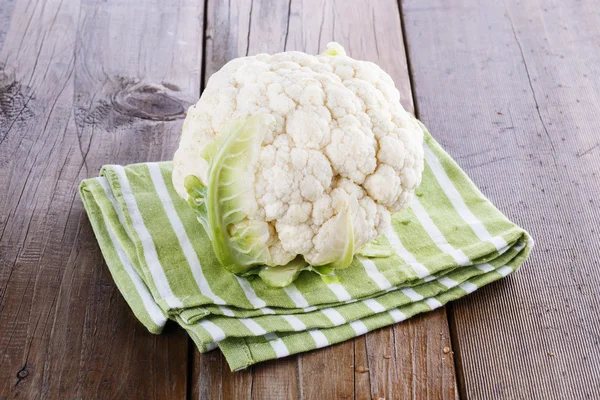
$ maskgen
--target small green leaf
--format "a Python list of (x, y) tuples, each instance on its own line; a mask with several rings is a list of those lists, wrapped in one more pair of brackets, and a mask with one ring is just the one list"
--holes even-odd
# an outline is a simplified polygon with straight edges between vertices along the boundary
[(374, 244), (373, 241), (366, 244), (359, 250), (357, 254), (363, 256), (373, 258), (379, 258), (392, 256), (395, 252), (393, 248), (388, 244)]
[(317, 267), (312, 266), (311, 265), (310, 270), (318, 274), (321, 278), (324, 283), (329, 284), (335, 283), (339, 283), (340, 281), (339, 277), (335, 275), (334, 268), (333, 268), (329, 266), (325, 266)]
[(299, 256), (287, 264), (282, 266), (266, 266), (261, 269), (258, 275), (268, 286), (280, 288), (290, 285), (298, 276), (302, 271), (310, 268), (301, 256)]
[(332, 42), (333, 43), (328, 43), (327, 48), (321, 55), (336, 56), (345, 56), (346, 54), (345, 50), (340, 44)]
[(334, 274), (336, 273), (331, 272), (330, 274), (326, 275), (320, 275), (321, 278), (324, 283), (329, 284), (340, 283), (340, 279), (339, 277)]

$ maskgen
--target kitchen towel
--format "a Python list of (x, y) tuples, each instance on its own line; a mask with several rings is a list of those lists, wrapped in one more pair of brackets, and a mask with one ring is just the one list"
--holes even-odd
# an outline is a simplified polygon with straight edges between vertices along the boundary
[(259, 277), (238, 277), (226, 271), (215, 258), (210, 241), (190, 208), (176, 193), (171, 182), (172, 164), (168, 162), (105, 166), (98, 177), (82, 181), (80, 194), (105, 260), (116, 284), (138, 319), (153, 333), (160, 333), (168, 319), (177, 321), (190, 335), (202, 353), (220, 347), (232, 370), (243, 369), (255, 363), (315, 349), (341, 342), (381, 327), (402, 321), (416, 314), (429, 311), (472, 292), (515, 271), (530, 253), (533, 243), (528, 233), (510, 221), (490, 203), (446, 152), (426, 132), (425, 139), (425, 166), (422, 182), (409, 209), (393, 216), (391, 228), (378, 240), (389, 243), (395, 250), (395, 255), (385, 258), (356, 257), (349, 268), (337, 272), (338, 281), (326, 283), (316, 274), (304, 271), (292, 285), (281, 289), (267, 287)]

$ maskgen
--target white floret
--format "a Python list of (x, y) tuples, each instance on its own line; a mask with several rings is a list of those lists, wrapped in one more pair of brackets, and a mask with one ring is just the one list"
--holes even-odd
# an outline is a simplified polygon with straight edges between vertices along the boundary
[(232, 60), (210, 78), (202, 96), (195, 106), (190, 107), (183, 127), (180, 145), (174, 157), (173, 184), (180, 196), (187, 198), (183, 182), (190, 173), (206, 183), (209, 164), (199, 155), (205, 146), (213, 140), (231, 120), (260, 113), (269, 113), (276, 119), (266, 135), (249, 179), (253, 179), (253, 199), (248, 200), (248, 218), (267, 222), (269, 227), (269, 250), (274, 264), (286, 264), (300, 253), (309, 262), (319, 257), (333, 231), (335, 217), (347, 207), (350, 199), (356, 199), (357, 208), (352, 215), (356, 249), (388, 230), (391, 221), (390, 213), (407, 208), (421, 179), (423, 166), (422, 131), (400, 104), (400, 95), (391, 78), (375, 64), (350, 58), (339, 44), (331, 44), (324, 55), (314, 56), (299, 52), (289, 52), (270, 55), (264, 54)]

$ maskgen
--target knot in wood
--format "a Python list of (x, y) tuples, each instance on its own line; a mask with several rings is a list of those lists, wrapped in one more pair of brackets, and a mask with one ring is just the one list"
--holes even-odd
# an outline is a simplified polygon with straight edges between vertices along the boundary
[(140, 83), (125, 87), (115, 93), (112, 99), (113, 104), (116, 110), (122, 114), (134, 117), (152, 120), (165, 121), (183, 118), (185, 115), (185, 107), (182, 101), (172, 96), (169, 89), (162, 85)]

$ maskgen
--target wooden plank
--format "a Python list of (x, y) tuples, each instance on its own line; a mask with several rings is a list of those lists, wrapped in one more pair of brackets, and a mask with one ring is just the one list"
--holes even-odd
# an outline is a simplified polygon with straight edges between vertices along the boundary
[[(363, 337), (324, 349), (269, 363), (265, 363), (231, 375), (221, 354), (195, 355), (192, 385), (194, 398), (211, 399), (225, 393), (234, 393), (241, 398), (280, 398), (284, 395), (293, 398), (454, 398), (456, 393), (452, 353), (444, 354), (443, 349), (450, 346), (446, 312), (442, 309), (410, 322), (379, 330)], [(294, 0), (290, 2), (233, 0), (229, 2), (208, 0), (205, 71), (208, 77), (230, 59), (249, 54), (295, 50), (316, 54), (323, 51), (328, 41), (340, 41), (351, 56), (376, 62), (391, 74), (402, 94), (402, 101), (407, 110), (413, 110), (411, 93), (397, 3), (393, 0), (345, 3), (325, 0)]]
[(531, 258), (518, 274), (462, 300), (454, 306), (453, 317), (456, 342), (462, 367), (462, 391), (465, 398), (577, 398), (600, 398), (600, 272), (598, 261), (600, 213), (600, 115), (599, 52), (600, 20), (595, 1), (523, 0), (495, 2), (432, 0), (425, 4), (418, 0), (404, 0), (403, 11), (419, 114), (434, 134), (493, 202), (512, 219), (530, 231), (537, 243)]
[(202, 31), (203, 5), (192, 1), (172, 1), (168, 9), (161, 7), (161, 2), (148, 0), (142, 4), (125, 1), (17, 1), (0, 59), (2, 69), (2, 105), (0, 109), (0, 244), (0, 398), (186, 398), (188, 340), (184, 332), (169, 327), (163, 336), (150, 335), (136, 320), (116, 288), (106, 268), (77, 193), (79, 181), (97, 174), (102, 164), (169, 159), (178, 140), (185, 105), (198, 97), (202, 48), (198, 41)]
[(354, 398), (355, 382), (355, 357), (353, 341), (349, 341), (303, 354), (297, 356), (299, 373), (300, 397), (308, 399), (322, 399), (326, 398), (347, 399)]
[(439, 309), (429, 313), (417, 316), (392, 328), (380, 329), (355, 340), (356, 363), (355, 376), (357, 399), (386, 398), (418, 398), (451, 399), (457, 395), (456, 383), (453, 366), (453, 357), (445, 309)]

